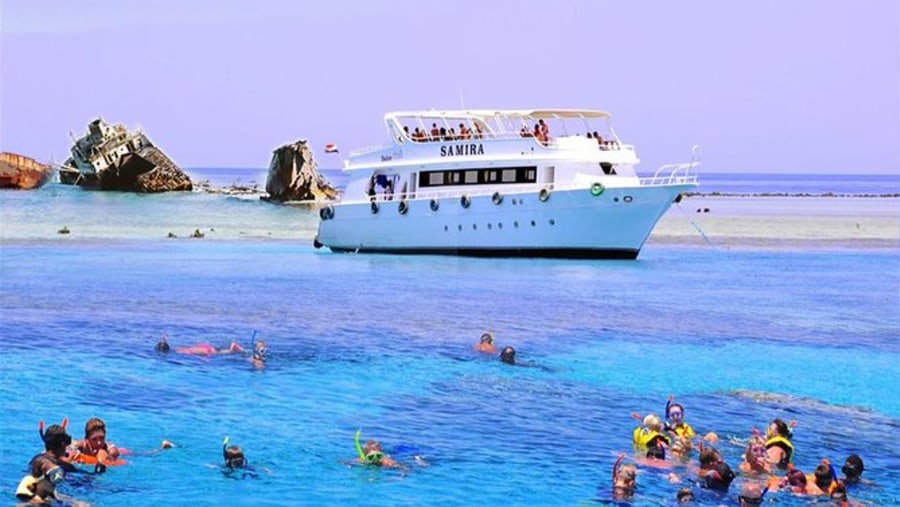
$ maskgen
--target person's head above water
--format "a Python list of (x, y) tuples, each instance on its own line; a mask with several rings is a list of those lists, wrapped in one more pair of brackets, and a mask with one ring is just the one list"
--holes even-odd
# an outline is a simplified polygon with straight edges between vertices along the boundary
[(161, 337), (158, 343), (156, 344), (155, 349), (158, 352), (162, 353), (166, 353), (170, 351), (170, 347), (167, 341), (166, 335), (164, 333)]
[(46, 450), (51, 452), (58, 456), (63, 456), (66, 451), (66, 447), (70, 445), (72, 441), (71, 436), (67, 434), (65, 427), (54, 424), (49, 426), (46, 430), (41, 430), (41, 434)]
[(649, 430), (659, 432), (662, 428), (662, 424), (660, 419), (657, 415), (653, 414), (649, 414), (643, 418), (643, 426)]
[(223, 457), (225, 462), (225, 466), (230, 469), (243, 468), (247, 465), (247, 461), (243, 451), (240, 447), (236, 445), (228, 446), (229, 441), (229, 437), (225, 437), (223, 444)]
[(842, 468), (842, 472), (846, 475), (846, 481), (851, 483), (858, 482), (864, 470), (864, 464), (862, 458), (856, 454), (851, 454), (846, 460)]
[(487, 332), (486, 332), (481, 335), (479, 342), (483, 344), (492, 344), (494, 343), (494, 339), (491, 333)]
[(382, 462), (385, 456), (380, 443), (377, 440), (369, 439), (363, 447), (364, 462), (368, 464), (378, 465)]
[(255, 342), (252, 357), (253, 361), (266, 362), (268, 355), (268, 350), (265, 341), (259, 340)]
[(515, 356), (516, 356), (516, 352), (514, 348), (510, 346), (505, 346), (502, 350), (500, 354), (500, 358), (502, 362), (512, 365), (514, 365), (516, 361)]

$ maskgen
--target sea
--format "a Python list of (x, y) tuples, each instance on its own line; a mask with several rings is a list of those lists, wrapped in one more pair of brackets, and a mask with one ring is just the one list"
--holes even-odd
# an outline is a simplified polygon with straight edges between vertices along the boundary
[[(148, 195), (86, 191), (52, 182), (37, 191), (0, 191), (0, 433), (0, 504), (15, 505), (14, 491), (32, 456), (43, 450), (37, 426), (67, 420), (70, 433), (78, 439), (89, 417), (105, 419), (109, 440), (134, 452), (104, 474), (70, 474), (59, 490), (82, 503), (97, 506), (190, 505), (674, 505), (678, 488), (693, 488), (698, 506), (736, 505), (742, 483), (753, 479), (739, 475), (726, 495), (703, 490), (696, 483), (696, 465), (639, 466), (637, 494), (627, 503), (611, 499), (611, 471), (619, 454), (634, 462), (632, 414), (663, 413), (669, 396), (685, 406), (685, 418), (699, 433), (716, 432), (722, 457), (737, 471), (748, 436), (775, 418), (794, 421), (795, 466), (809, 474), (825, 458), (840, 468), (849, 453), (865, 460), (864, 483), (850, 488), (850, 498), (864, 505), (900, 505), (900, 396), (900, 256), (893, 250), (822, 246), (782, 249), (647, 244), (636, 261), (541, 260), (338, 254), (312, 248), (317, 216), (310, 208), (274, 205), (252, 197), (201, 192)], [(721, 175), (700, 188), (742, 193), (893, 194), (898, 177)], [(173, 347), (265, 340), (270, 352), (265, 369), (255, 369), (241, 353), (201, 357), (153, 350), (163, 334)], [(265, 184), (265, 169), (192, 169), (190, 177), (219, 186)], [(355, 432), (364, 440), (377, 438), (403, 468), (381, 469), (356, 465)], [(499, 346), (513, 345), (523, 366), (510, 366), (472, 349), (484, 331), (492, 332)], [(253, 470), (232, 474), (223, 469), (223, 440), (242, 447)], [(830, 505), (829, 501), (770, 491), (765, 505)], [(176, 446), (155, 453), (164, 438)]]

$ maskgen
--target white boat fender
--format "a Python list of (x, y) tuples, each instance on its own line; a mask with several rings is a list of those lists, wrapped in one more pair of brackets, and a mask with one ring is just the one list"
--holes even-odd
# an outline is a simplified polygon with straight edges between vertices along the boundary
[(497, 205), (501, 204), (503, 200), (503, 196), (498, 192), (495, 192), (492, 196), (492, 202), (496, 205)]
[(599, 196), (603, 193), (605, 189), (601, 182), (596, 182), (591, 186), (590, 191), (593, 196)]

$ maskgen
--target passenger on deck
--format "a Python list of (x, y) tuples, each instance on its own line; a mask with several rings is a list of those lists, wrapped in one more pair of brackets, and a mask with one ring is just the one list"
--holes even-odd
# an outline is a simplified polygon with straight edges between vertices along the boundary
[(541, 132), (543, 140), (544, 143), (548, 142), (550, 137), (548, 125), (545, 123), (543, 119), (539, 119), (540, 132)]
[(454, 127), (453, 129), (451, 126), (449, 133), (449, 140), (457, 140), (461, 138), (457, 135), (457, 134)]
[(602, 137), (602, 136), (599, 135), (597, 131), (593, 131), (593, 137), (597, 142), (601, 150), (605, 150), (607, 149), (604, 141)]
[(520, 133), (521, 137), (532, 137), (533, 135), (526, 125), (523, 124), (522, 129), (521, 127)]
[(416, 127), (413, 132), (413, 133), (412, 137), (415, 142), (423, 142), (425, 139), (425, 135), (423, 131), (418, 127)]
[(535, 124), (534, 129), (532, 133), (532, 136), (536, 138), (540, 143), (545, 144), (546, 144), (546, 140), (538, 124)]
[(429, 139), (433, 142), (439, 141), (440, 139), (440, 131), (438, 128), (436, 123), (433, 123), (430, 133), (431, 138)]
[(445, 127), (441, 127), (439, 130), (439, 136), (440, 140), (445, 141), (451, 140), (448, 135), (447, 131)]
[(460, 123), (459, 126), (459, 138), (463, 140), (467, 140), (471, 138), (471, 130), (467, 128), (464, 124), (465, 123)]
[(405, 139), (412, 139), (409, 128), (408, 126), (404, 126), (403, 129), (405, 137), (401, 137), (399, 141), (401, 142), (401, 143), (405, 141)]
[(475, 129), (474, 138), (477, 139), (482, 139), (483, 137), (483, 132), (479, 124), (475, 123)]

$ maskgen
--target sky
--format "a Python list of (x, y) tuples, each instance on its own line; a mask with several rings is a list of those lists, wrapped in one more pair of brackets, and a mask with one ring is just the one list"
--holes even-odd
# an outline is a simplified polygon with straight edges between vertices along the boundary
[(82, 136), (93, 117), (141, 129), (181, 167), (267, 168), (274, 148), (305, 137), (312, 144), (319, 167), (337, 167), (340, 160), (321, 151), (326, 143), (337, 143), (342, 152), (389, 142), (382, 115), (392, 110), (576, 108), (608, 110), (618, 136), (638, 149), (640, 173), (651, 173), (661, 164), (688, 161), (693, 144), (702, 145), (703, 170), (711, 172), (900, 174), (900, 0), (609, 1), (605, 0), (385, 0), (373, 1), (227, 0), (0, 0), (0, 149), (60, 163), (68, 156), (72, 134)]

